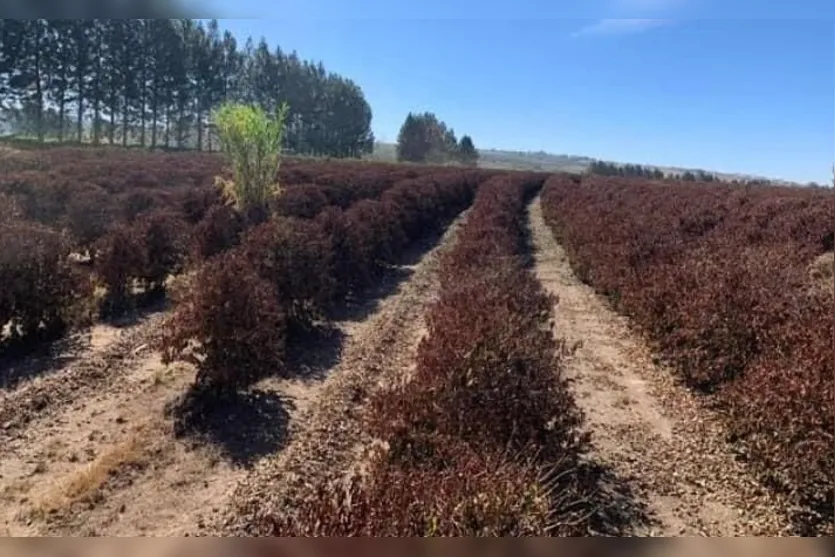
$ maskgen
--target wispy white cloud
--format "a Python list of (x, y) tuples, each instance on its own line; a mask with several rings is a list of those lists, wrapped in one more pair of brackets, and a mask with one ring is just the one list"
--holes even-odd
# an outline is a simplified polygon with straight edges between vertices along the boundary
[(663, 19), (602, 19), (577, 31), (572, 34), (573, 37), (587, 36), (592, 35), (598, 36), (603, 35), (613, 35), (634, 34), (644, 32), (665, 25), (670, 24), (673, 20)]

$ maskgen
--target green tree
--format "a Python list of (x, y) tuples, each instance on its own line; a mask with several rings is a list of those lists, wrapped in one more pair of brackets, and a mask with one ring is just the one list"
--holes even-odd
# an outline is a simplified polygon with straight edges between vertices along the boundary
[(105, 102), (105, 76), (106, 68), (104, 60), (106, 45), (106, 31), (105, 20), (93, 20), (91, 31), (91, 54), (92, 62), (90, 67), (91, 79), (89, 90), (89, 95), (92, 106), (92, 142), (99, 145), (101, 137), (101, 130), (103, 122), (102, 115), (102, 109)]
[(14, 82), (16, 75), (24, 65), (22, 61), (28, 54), (26, 42), (30, 36), (29, 24), (28, 20), (12, 19), (0, 19), (0, 110), (10, 110), (12, 104), (20, 92), (19, 88)]
[(303, 60), (294, 52), (286, 54), (277, 45), (273, 51), (263, 38), (256, 48), (249, 38), (244, 49), (238, 49), (238, 42), (230, 32), (221, 33), (216, 20), (205, 24), (193, 19), (111, 19), (13, 20), (5, 19), (0, 21), (0, 108), (21, 125), (42, 138), (51, 126), (63, 140), (66, 113), (74, 109), (76, 137), (82, 140), (92, 124), (91, 140), (98, 143), (103, 125), (112, 144), (120, 133), (123, 146), (135, 140), (141, 143), (155, 147), (159, 141), (158, 134), (164, 132), (167, 147), (174, 140), (178, 146), (212, 147), (213, 132), (206, 133), (209, 115), (214, 108), (229, 100), (254, 103), (270, 113), (286, 101), (292, 108), (287, 118), (285, 144), (299, 153), (356, 157), (372, 150), (371, 110), (360, 87), (350, 80), (326, 70), (323, 63)]
[(426, 163), (440, 163), (460, 160), (459, 153), (459, 144), (455, 137), (455, 132), (451, 129), (434, 114), (429, 111), (422, 114), (408, 114), (398, 134), (397, 149), (398, 160), (403, 161)]
[(48, 100), (57, 110), (57, 121), (54, 127), (59, 141), (63, 141), (66, 121), (66, 111), (68, 100), (69, 84), (69, 71), (71, 64), (71, 48), (69, 30), (70, 32), (71, 20), (50, 20), (48, 23), (49, 47), (43, 51), (49, 53), (46, 63), (52, 76), (46, 94)]
[(276, 179), (280, 163), (285, 121), (289, 108), (285, 103), (277, 109), (272, 117), (258, 106), (229, 103), (225, 103), (213, 113), (213, 120), (219, 136), (222, 149), (231, 163), (234, 177), (231, 183), (219, 179), (219, 183), (240, 210), (247, 211), (264, 207), (271, 196), (279, 191)]
[(458, 151), (461, 162), (467, 165), (476, 166), (479, 156), (471, 137), (467, 135), (462, 136), (459, 144)]
[(397, 160), (403, 162), (425, 162), (430, 146), (423, 133), (423, 126), (417, 117), (410, 112), (407, 116), (399, 131), (396, 148), (397, 154)]
[(3, 54), (10, 59), (0, 64), (5, 72), (2, 81), (7, 94), (3, 101), (20, 106), (17, 112), (21, 117), (18, 125), (28, 131), (34, 131), (39, 140), (43, 141), (45, 133), (44, 122), (46, 95), (50, 67), (49, 56), (51, 52), (48, 22), (42, 19), (13, 22), (4, 19), (3, 36)]
[(80, 143), (83, 139), (84, 117), (89, 85), (92, 77), (91, 73), (93, 50), (91, 46), (92, 40), (93, 20), (73, 20), (70, 27), (71, 51), (70, 90), (74, 95), (76, 110), (76, 140)]

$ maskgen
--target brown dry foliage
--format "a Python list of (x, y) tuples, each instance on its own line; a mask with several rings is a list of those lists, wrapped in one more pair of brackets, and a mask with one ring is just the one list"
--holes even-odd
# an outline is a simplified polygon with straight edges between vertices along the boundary
[(163, 289), (166, 280), (169, 276), (180, 272), (187, 253), (188, 226), (179, 215), (169, 210), (157, 210), (141, 216), (132, 227), (140, 243), (142, 263), (138, 275), (147, 290)]
[[(0, 224), (9, 225), (14, 221), (34, 222), (50, 227), (72, 251), (73, 271), (81, 276), (68, 296), (92, 307), (89, 295), (94, 276), (109, 290), (102, 313), (120, 313), (154, 297), (137, 296), (136, 284), (144, 282), (147, 289), (158, 290), (166, 274), (177, 273), (181, 265), (181, 226), (174, 222), (181, 217), (186, 223), (192, 262), (196, 264), (238, 245), (246, 229), (256, 224), (250, 215), (238, 215), (223, 205), (213, 179), (223, 171), (223, 158), (214, 153), (167, 153), (115, 148), (60, 147), (37, 151), (37, 164), (10, 164), (0, 176)], [(413, 187), (406, 182), (420, 178), (425, 185), (433, 175), (446, 186), (430, 193), (439, 212), (427, 218), (426, 222), (436, 223), (464, 208), (446, 192), (462, 191), (468, 203), (474, 186), (490, 173), (436, 167), (404, 168), (400, 166), (359, 162), (286, 159), (278, 180), (288, 188), (287, 204), (275, 206), (276, 212), (311, 218), (333, 207), (340, 215), (323, 219), (335, 258), (333, 303), (371, 283), (385, 262), (375, 253), (365, 253), (381, 243), (389, 243), (392, 258), (405, 245), (374, 237), (365, 223), (360, 222), (362, 209), (350, 215), (343, 213), (359, 200), (379, 200), (386, 191)], [(5, 262), (8, 274), (27, 275), (30, 258), (19, 258), (12, 239), (3, 238), (10, 244)], [(44, 293), (42, 300), (27, 302), (29, 307), (44, 306), (43, 314), (65, 314), (64, 302)], [(20, 297), (7, 289), (0, 304), (0, 317), (10, 315), (10, 299)], [(389, 204), (384, 204), (382, 213), (393, 212)], [(255, 221), (264, 221), (268, 215), (260, 214)], [(428, 195), (424, 185), (417, 196)], [(388, 220), (385, 226), (394, 229), (396, 224)], [(418, 236), (410, 235), (407, 242)]]
[(278, 217), (257, 227), (248, 234), (242, 246), (243, 252), (260, 276), (275, 288), (279, 305), (286, 310), (288, 317), (303, 326), (310, 325), (315, 318), (321, 317), (333, 297), (334, 281), (331, 265), (332, 254), (330, 241), (324, 229), (315, 221), (294, 218)]
[[(359, 536), (513, 536), (564, 535), (582, 532), (582, 521), (570, 503), (575, 493), (567, 481), (586, 440), (579, 432), (581, 416), (559, 374), (560, 349), (549, 328), (553, 301), (523, 265), (524, 235), (524, 200), (543, 180), (532, 175), (493, 179), (480, 187), (473, 210), (455, 246), (442, 261), (440, 298), (429, 310), (428, 334), (420, 344), (416, 373), (407, 384), (372, 397), (366, 420), (371, 433), (384, 441), (387, 450), (376, 453), (366, 465), (367, 476), (353, 479), (346, 491), (321, 485), (294, 513), (270, 518), (276, 535)], [(403, 196), (406, 208), (414, 202)]]
[(540, 536), (550, 534), (554, 526), (550, 511), (550, 494), (535, 464), (514, 462), (505, 456), (479, 453), (459, 442), (447, 441), (441, 444), (446, 452), (447, 465), (442, 467), (404, 468), (390, 463), (384, 451), (373, 456), (368, 464), (371, 476), (364, 478), (357, 476), (351, 478), (348, 486), (319, 486), (315, 494), (286, 516), (271, 521), (274, 536), (366, 536), (377, 537)]
[(94, 247), (95, 274), (107, 289), (107, 295), (102, 304), (101, 311), (103, 315), (115, 315), (123, 313), (134, 307), (134, 300), (133, 291), (134, 281), (141, 273), (144, 261), (141, 242), (132, 226), (125, 224), (119, 224), (111, 229), (108, 234), (97, 241)]
[(0, 335), (0, 345), (7, 341), (29, 343), (45, 337), (52, 338), (83, 317), (80, 313), (84, 301), (92, 296), (91, 284), (69, 260), (70, 244), (60, 234), (41, 225), (23, 221), (0, 222), (0, 328), (8, 327), (9, 338)]
[(162, 343), (163, 361), (169, 363), (179, 360), (194, 364), (197, 368), (196, 384), (218, 390), (235, 389), (248, 384), (268, 371), (277, 372), (282, 370), (286, 339), (286, 314), (279, 304), (274, 289), (270, 283), (259, 277), (245, 257), (235, 250), (221, 255), (204, 265), (192, 282), (190, 294), (182, 299), (164, 326)]
[(810, 288), (809, 264), (833, 247), (833, 194), (819, 189), (692, 184), (668, 184), (588, 177), (581, 182), (557, 175), (549, 181), (544, 194), (545, 217), (566, 249), (576, 272), (646, 332), (658, 350), (688, 385), (711, 394), (727, 416), (728, 429), (769, 484), (790, 494), (812, 511), (798, 521), (800, 529), (831, 528), (835, 457), (835, 397), (833, 327), (835, 308), (831, 278), (828, 289)]

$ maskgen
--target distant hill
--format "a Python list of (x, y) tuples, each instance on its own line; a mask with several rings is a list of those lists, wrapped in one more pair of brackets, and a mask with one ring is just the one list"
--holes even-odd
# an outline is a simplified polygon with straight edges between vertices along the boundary
[[(479, 149), (480, 157), (479, 166), (490, 168), (553, 172), (583, 172), (593, 159), (586, 157), (563, 155), (556, 155), (543, 152), (522, 152), (503, 150)], [(372, 159), (389, 162), (396, 160), (396, 144), (376, 142)]]
[[(492, 149), (479, 149), (480, 158), (479, 166), (489, 168), (535, 171), (580, 173), (584, 172), (595, 159), (583, 156), (552, 154), (541, 151), (537, 152), (528, 152)], [(372, 159), (383, 161), (396, 161), (396, 144), (377, 142)], [(734, 180), (769, 179), (760, 176), (726, 173), (712, 172), (722, 180)], [(646, 167), (657, 168), (666, 174), (675, 173), (681, 174), (687, 171), (695, 172), (706, 169), (655, 166), (647, 164), (641, 164)], [(791, 182), (772, 180), (776, 184), (798, 185)]]

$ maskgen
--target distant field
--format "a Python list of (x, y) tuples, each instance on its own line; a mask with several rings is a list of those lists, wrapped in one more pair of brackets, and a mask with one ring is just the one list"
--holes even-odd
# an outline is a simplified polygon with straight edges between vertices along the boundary
[[(554, 173), (561, 172), (579, 174), (585, 172), (594, 159), (587, 156), (555, 154), (543, 152), (529, 152), (493, 149), (481, 149), (480, 154), (479, 167), (493, 169)], [(32, 138), (18, 136), (14, 137), (0, 137), (0, 148), (13, 148), (22, 150), (65, 147), (70, 146), (84, 146), (71, 142), (60, 143), (49, 139), (41, 145)], [(389, 163), (396, 162), (396, 144), (379, 142), (375, 144), (374, 153), (364, 158), (370, 161)], [(742, 174), (724, 173), (702, 169), (712, 172), (722, 180), (738, 180), (759, 179), (764, 177)], [(644, 164), (648, 168), (657, 168), (666, 174), (682, 174), (687, 171), (696, 172), (700, 169), (676, 167), (655, 166)], [(791, 182), (773, 180), (774, 185), (798, 185)], [(182, 150), (188, 151), (191, 149), (177, 149), (172, 147), (164, 150), (174, 152)], [(318, 157), (300, 156), (299, 159), (314, 160)], [(139, 148), (136, 144), (131, 148)]]
[[(560, 172), (583, 172), (593, 160), (592, 158), (566, 155), (555, 155), (542, 152), (522, 152), (486, 149), (479, 151), (480, 156), (479, 167), (490, 168), (529, 171)], [(377, 142), (375, 146), (374, 154), (370, 157), (376, 160), (390, 162), (396, 160), (396, 144)]]
[[(480, 158), (479, 167), (509, 170), (552, 172), (583, 173), (595, 159), (585, 156), (554, 154), (542, 152), (530, 152), (490, 149), (479, 150)], [(382, 161), (391, 162), (396, 160), (396, 144), (377, 142), (375, 146), (375, 151), (371, 158)], [(687, 171), (695, 172), (700, 169), (662, 166), (655, 167), (650, 164), (642, 164), (653, 168), (657, 168), (666, 174), (673, 173), (681, 174)], [(751, 175), (714, 172), (720, 179), (726, 180), (763, 178)], [(789, 183), (777, 181), (777, 183)]]

